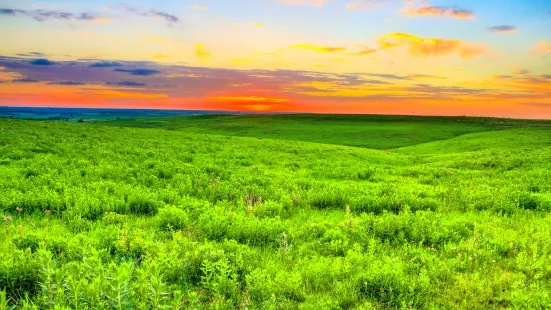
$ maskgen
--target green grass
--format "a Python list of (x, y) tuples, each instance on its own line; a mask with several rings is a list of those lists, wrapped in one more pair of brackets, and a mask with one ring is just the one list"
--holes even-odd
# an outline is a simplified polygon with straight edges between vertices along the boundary
[[(551, 215), (551, 128), (534, 122), (467, 119), (463, 122), (412, 117), (410, 126), (404, 116), (372, 124), (358, 124), (356, 119), (332, 121), (318, 115), (306, 122), (315, 134), (302, 133), (287, 137), (285, 130), (300, 129), (299, 116), (284, 116), (272, 137), (258, 128), (258, 137), (237, 137), (241, 132), (219, 130), (212, 135), (199, 130), (201, 122), (207, 128), (219, 127), (222, 118), (192, 118), (198, 127), (180, 126), (174, 130), (0, 119), (0, 300), (0, 308), (137, 309), (412, 309), (543, 309), (551, 307)], [(350, 136), (339, 142), (335, 127), (350, 132), (355, 128), (371, 132), (374, 141), (361, 142), (361, 136)], [(235, 123), (253, 126), (258, 119), (278, 123), (278, 117), (256, 116), (247, 121), (243, 115)], [(385, 132), (385, 125), (401, 133), (383, 139), (375, 133)], [(328, 130), (327, 144), (288, 140), (325, 141), (319, 130)], [(380, 150), (333, 144), (340, 143), (394, 149)], [(140, 120), (132, 124), (150, 128), (154, 124)], [(415, 126), (420, 132), (408, 133)]]
[(388, 149), (419, 144), (437, 140), (448, 139), (470, 133), (521, 127), (551, 126), (551, 122), (541, 121), (494, 119), (488, 118), (440, 117), (383, 116), (375, 115), (294, 115), (208, 115), (189, 117), (176, 117), (129, 119), (104, 122), (100, 122), (96, 124), (127, 127), (148, 128), (159, 128), (206, 134), (291, 140), (322, 143), (364, 147), (379, 149)]

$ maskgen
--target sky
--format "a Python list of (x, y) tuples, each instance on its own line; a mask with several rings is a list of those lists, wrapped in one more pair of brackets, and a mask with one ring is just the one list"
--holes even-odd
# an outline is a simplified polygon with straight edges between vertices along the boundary
[(551, 0), (207, 0), (143, 0), (139, 1), (97, 0), (2, 0), (0, 7), (0, 106), (21, 106), (135, 108), (249, 111), (254, 112), (293, 112), (373, 114), (452, 115), (528, 118), (551, 118)]

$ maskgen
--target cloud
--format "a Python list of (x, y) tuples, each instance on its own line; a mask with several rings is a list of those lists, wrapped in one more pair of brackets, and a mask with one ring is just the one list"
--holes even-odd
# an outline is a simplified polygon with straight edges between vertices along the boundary
[[(1, 73), (9, 72), (4, 80), (8, 83), (24, 83), (41, 82), (41, 87), (26, 89), (20, 87), (21, 94), (20, 98), (32, 96), (38, 100), (57, 100), (58, 104), (87, 103), (91, 105), (106, 102), (124, 102), (135, 106), (135, 99), (148, 99), (149, 108), (157, 104), (169, 108), (171, 103), (195, 102), (199, 105), (217, 102), (216, 106), (231, 109), (262, 109), (279, 105), (287, 107), (296, 107), (302, 104), (330, 104), (334, 107), (341, 102), (381, 102), (410, 100), (457, 99), (468, 97), (496, 95), (490, 87), (458, 87), (455, 81), (447, 81), (442, 78), (421, 73), (417, 74), (401, 75), (381, 72), (353, 73), (337, 73), (295, 70), (261, 70), (255, 69), (245, 70), (199, 67), (171, 64), (157, 64), (152, 62), (120, 61), (121, 67), (107, 70), (100, 70), (90, 66), (90, 60), (58, 61), (55, 66), (36, 66), (21, 58), (0, 56), (0, 68), (5, 68)], [(543, 96), (549, 93), (549, 80), (551, 76), (520, 76), (496, 78), (495, 88), (499, 88), (499, 93), (508, 96), (513, 94), (524, 100), (528, 100), (526, 93), (534, 93)], [(432, 79), (440, 79), (436, 83), (432, 84)], [(82, 87), (78, 85), (94, 85), (90, 87)], [(133, 75), (137, 76), (134, 80), (128, 77)], [(109, 62), (96, 59), (96, 62)]]
[(550, 43), (546, 41), (541, 41), (532, 49), (537, 52), (550, 53), (551, 51), (551, 43)]
[(321, 46), (309, 44), (296, 44), (298, 45), (291, 46), (288, 48), (300, 49), (304, 49), (314, 51), (320, 53), (332, 53), (344, 51), (346, 50), (346, 48), (340, 47)]
[(193, 5), (189, 6), (189, 8), (197, 10), (209, 10), (209, 7), (208, 6), (200, 5)]
[(498, 75), (494, 77), (501, 80), (506, 80), (521, 83), (542, 84), (550, 84), (551, 82), (551, 75), (547, 74), (541, 75), (530, 75), (526, 73), (522, 74), (520, 74), (515, 76), (505, 75)]
[(37, 83), (41, 81), (37, 80), (28, 78), (18, 78), (20, 79), (15, 79), (11, 82), (16, 83)]
[(145, 76), (154, 75), (160, 73), (160, 71), (152, 69), (122, 69), (118, 68), (120, 69), (115, 69), (116, 72), (121, 72), (128, 73), (132, 75), (141, 76)]
[(206, 58), (211, 56), (211, 53), (207, 50), (205, 45), (200, 43), (195, 45), (195, 52), (196, 56), (202, 58)]
[(359, 73), (360, 76), (376, 77), (379, 78), (394, 80), (411, 80), (412, 78), (408, 76), (404, 76), (391, 74), (382, 74), (364, 73)]
[(114, 67), (118, 67), (122, 65), (122, 64), (118, 62), (100, 61), (102, 62), (98, 62), (90, 64), (89, 67), (99, 68)]
[(110, 85), (120, 86), (137, 87), (143, 87), (147, 85), (146, 83), (137, 82), (129, 81), (123, 81), (121, 82), (108, 82), (105, 84)]
[(25, 12), (22, 10), (17, 10), (4, 8), (0, 8), (0, 14), (5, 15), (16, 15), (18, 13)]
[(36, 59), (30, 62), (31, 65), (42, 66), (47, 66), (54, 65), (55, 63), (47, 59), (43, 58), (41, 59)]
[(350, 53), (347, 55), (356, 56), (363, 56), (372, 54), (378, 51), (379, 50), (368, 47), (364, 47), (359, 51), (354, 53)]
[(137, 14), (142, 16), (153, 17), (157, 17), (163, 19), (168, 22), (168, 26), (173, 26), (175, 24), (182, 24), (183, 22), (180, 18), (174, 15), (165, 12), (154, 10), (144, 11), (142, 12), (135, 8), (129, 6), (125, 6), (126, 11)]
[(530, 73), (530, 71), (523, 69), (520, 69), (513, 71), (514, 74), (519, 75), (525, 75)]
[(17, 56), (26, 57), (37, 57), (46, 56), (45, 54), (38, 52), (29, 52), (27, 53), (21, 53), (17, 54)]
[(502, 34), (512, 34), (517, 33), (517, 28), (513, 26), (506, 25), (502, 25), (500, 26), (493, 26), (488, 28), (489, 31), (492, 32)]
[(18, 16), (19, 15), (30, 17), (36, 20), (41, 22), (50, 19), (66, 20), (83, 21), (96, 21), (105, 22), (110, 20), (108, 18), (100, 17), (94, 15), (90, 13), (77, 13), (77, 14), (68, 12), (58, 11), (34, 10), (25, 10), (4, 8), (0, 8), (0, 15)]
[(475, 19), (475, 15), (473, 11), (464, 9), (460, 9), (456, 7), (442, 6), (432, 6), (425, 2), (418, 6), (414, 6), (418, 1), (409, 1), (406, 7), (401, 11), (402, 15), (411, 17), (428, 16), (447, 17), (457, 19)]
[(500, 85), (506, 84), (513, 87), (532, 92), (543, 93), (547, 94), (548, 97), (551, 93), (551, 75), (547, 74), (541, 75), (531, 75), (526, 73), (524, 74), (518, 74), (513, 76), (507, 75), (500, 75), (493, 77), (498, 81)]
[(405, 91), (414, 92), (429, 93), (436, 94), (459, 95), (476, 95), (484, 93), (489, 93), (494, 91), (493, 89), (473, 88), (469, 88), (454, 86), (438, 86), (427, 84), (416, 84), (413, 86), (404, 88)]
[(479, 56), (487, 52), (487, 48), (485, 46), (473, 44), (458, 40), (453, 40), (441, 38), (424, 38), (406, 33), (393, 33), (382, 37), (378, 40), (382, 50), (383, 49), (388, 49), (400, 46), (407, 46), (409, 53), (414, 56), (428, 57), (429, 56), (444, 56), (456, 54), (463, 58), (471, 58)]
[(432, 75), (420, 74), (411, 74), (413, 75), (409, 75), (406, 77), (413, 79), (446, 79), (445, 77)]
[(305, 6), (309, 6), (320, 7), (324, 6), (326, 4), (327, 0), (275, 0), (278, 2), (282, 3), (286, 5)]
[(162, 18), (166, 20), (167, 22), (172, 23), (181, 23), (181, 20), (177, 17), (173, 15), (163, 12), (154, 10), (150, 10), (146, 15), (147, 16), (154, 16)]
[(54, 85), (59, 85), (74, 86), (85, 85), (85, 83), (76, 81), (54, 81), (47, 84)]

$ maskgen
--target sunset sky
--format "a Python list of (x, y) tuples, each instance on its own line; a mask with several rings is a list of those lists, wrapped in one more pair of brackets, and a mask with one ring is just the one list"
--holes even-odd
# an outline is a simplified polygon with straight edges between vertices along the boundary
[(440, 115), (466, 115), (533, 118), (551, 118), (551, 0), (436, 0), (428, 1), (378, 0), (148, 0), (138, 1), (2, 0), (0, 6), (0, 106), (39, 106), (230, 110), (266, 112), (366, 113)]

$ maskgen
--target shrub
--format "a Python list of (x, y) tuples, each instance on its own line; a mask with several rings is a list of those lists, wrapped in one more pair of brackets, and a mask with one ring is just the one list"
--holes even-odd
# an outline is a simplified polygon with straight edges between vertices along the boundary
[(213, 262), (206, 260), (203, 261), (201, 269), (203, 274), (201, 281), (201, 286), (207, 289), (212, 296), (222, 296), (225, 298), (236, 301), (238, 293), (239, 284), (237, 280), (237, 274), (234, 268), (227, 259), (223, 259)]
[(309, 202), (311, 206), (318, 209), (343, 208), (346, 204), (346, 200), (344, 196), (338, 189), (334, 189), (323, 188), (319, 190), (312, 193)]
[(379, 214), (386, 210), (382, 207), (384, 207), (379, 201), (376, 197), (369, 195), (365, 194), (351, 198), (350, 205), (350, 210), (355, 213), (370, 213)]
[(23, 250), (28, 249), (33, 253), (37, 251), (39, 247), (39, 239), (35, 236), (30, 235), (28, 236), (23, 236), (13, 239), (13, 242), (18, 249)]
[(370, 168), (369, 169), (365, 169), (358, 172), (357, 171), (356, 178), (359, 180), (367, 180), (372, 181), (374, 180), (374, 176), (376, 172), (376, 171)]
[(160, 228), (166, 230), (180, 230), (185, 228), (189, 222), (188, 214), (183, 210), (175, 207), (166, 207), (159, 210), (157, 217), (157, 221)]
[(538, 209), (539, 201), (538, 197), (534, 194), (528, 193), (522, 193), (518, 198), (518, 206), (521, 208), (529, 210), (534, 210)]
[(361, 297), (374, 301), (383, 307), (396, 308), (405, 306), (409, 308), (420, 308), (425, 301), (425, 296), (428, 292), (430, 281), (425, 272), (422, 272), (417, 279), (413, 279), (403, 272), (403, 267), (400, 262), (394, 262), (388, 259), (384, 261), (379, 261), (370, 266), (369, 270), (355, 276), (356, 287)]
[(128, 199), (129, 210), (132, 214), (141, 215), (147, 215), (151, 216), (157, 214), (159, 206), (159, 203), (148, 195), (140, 194), (132, 194)]
[(114, 247), (118, 255), (129, 258), (136, 259), (141, 259), (149, 253), (154, 251), (155, 245), (153, 241), (147, 240), (144, 236), (144, 231), (139, 229), (123, 229), (118, 239), (114, 241)]
[(287, 215), (287, 211), (284, 205), (278, 202), (272, 201), (267, 201), (253, 208), (253, 214), (258, 217), (260, 218), (281, 217), (286, 217)]
[(214, 209), (204, 213), (199, 219), (199, 228), (209, 239), (220, 241), (225, 238), (235, 240), (243, 244), (247, 244), (253, 246), (263, 246), (278, 247), (281, 242), (281, 236), (284, 230), (283, 225), (279, 219), (269, 218), (271, 219), (260, 219), (235, 213), (225, 212), (218, 208)]
[(29, 248), (25, 250), (15, 250), (5, 254), (0, 262), (0, 288), (5, 291), (8, 300), (18, 301), (23, 299), (27, 296), (32, 297), (38, 292), (39, 286), (39, 279), (40, 275), (38, 262), (34, 260), (34, 256)]
[(261, 303), (271, 298), (277, 286), (274, 282), (270, 274), (264, 269), (257, 268), (252, 271), (246, 275), (246, 280), (248, 291), (254, 303)]
[(120, 214), (114, 213), (116, 212), (108, 212), (104, 214), (103, 220), (106, 225), (115, 225), (124, 223), (127, 220), (126, 215)]

